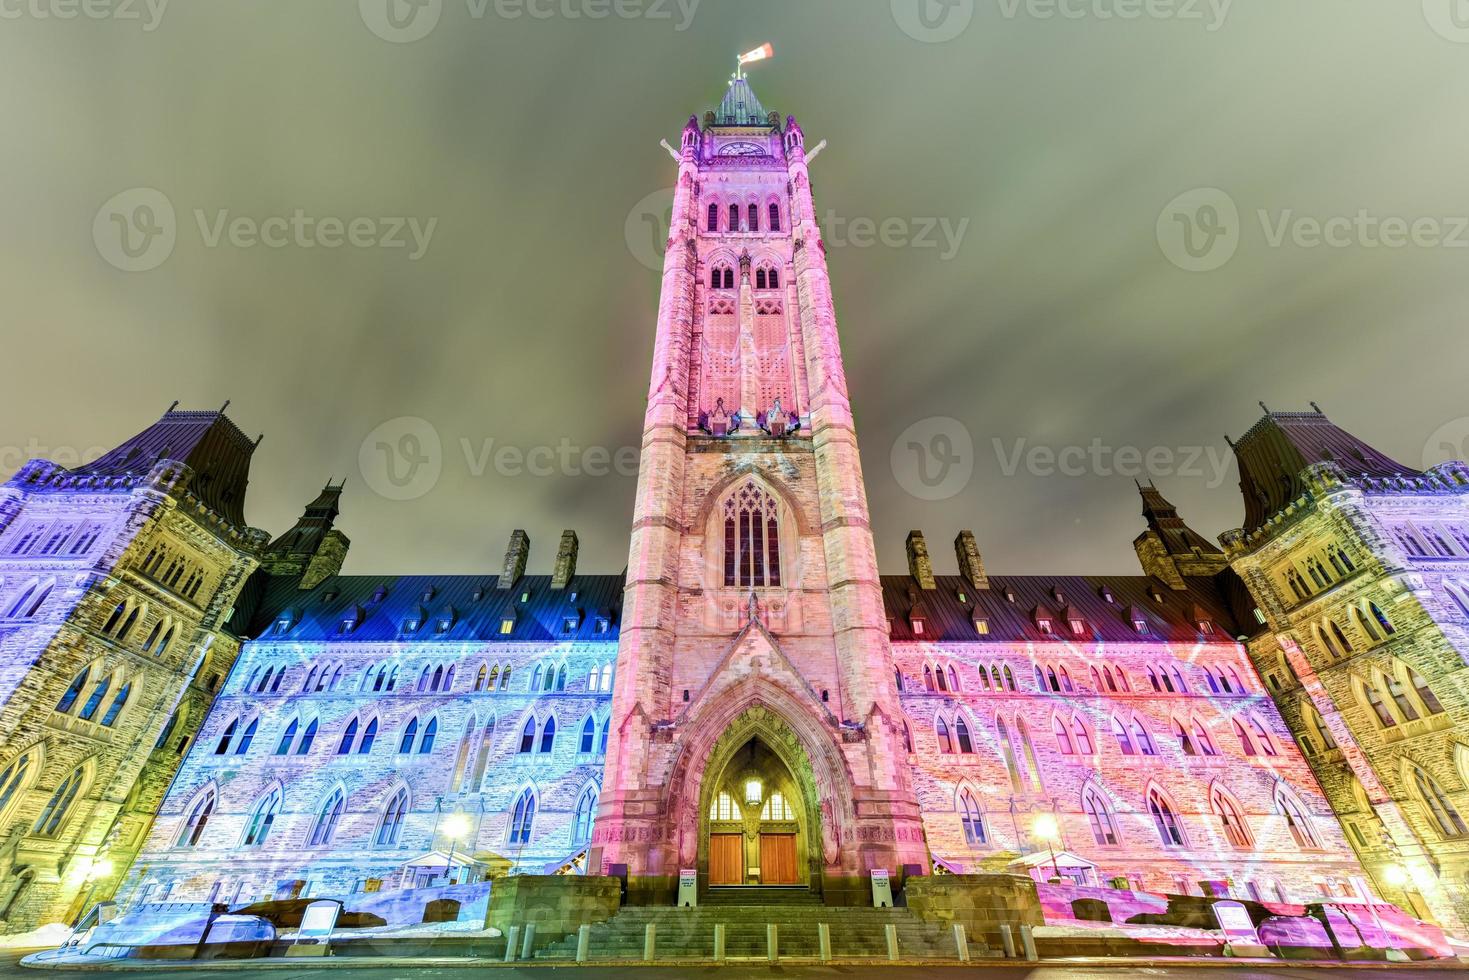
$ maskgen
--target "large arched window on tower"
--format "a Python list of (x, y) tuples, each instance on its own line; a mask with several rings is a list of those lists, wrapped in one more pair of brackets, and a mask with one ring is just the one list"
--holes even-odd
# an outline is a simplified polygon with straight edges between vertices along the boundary
[(745, 484), (726, 500), (724, 508), (724, 583), (726, 587), (760, 587), (781, 585), (779, 527), (776, 498), (751, 481)]
[(379, 824), (375, 842), (379, 846), (396, 846), (406, 817), (409, 801), (407, 790), (400, 788), (391, 799), (383, 811)]
[(719, 208), (717, 203), (712, 203), (708, 205), (707, 227), (707, 231), (712, 233), (719, 231)]
[(1098, 845), (1107, 846), (1118, 845), (1119, 839), (1115, 822), (1110, 809), (1105, 800), (1093, 787), (1084, 790), (1082, 798), (1083, 808), (1087, 816), (1095, 840)]

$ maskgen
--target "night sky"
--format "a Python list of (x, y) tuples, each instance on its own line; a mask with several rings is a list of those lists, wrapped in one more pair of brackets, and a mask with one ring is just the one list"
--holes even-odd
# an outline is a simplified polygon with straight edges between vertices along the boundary
[[(0, 476), (34, 453), (59, 460), (116, 444), (169, 406), (228, 409), (250, 436), (264, 431), (246, 507), (250, 522), (278, 534), (329, 477), (348, 479), (340, 526), (353, 540), (349, 572), (494, 571), (513, 527), (531, 532), (533, 571), (549, 570), (561, 528), (580, 531), (583, 571), (624, 568), (634, 477), (536, 474), (493, 457), (499, 447), (580, 446), (569, 458), (583, 469), (638, 443), (660, 281), (649, 260), (673, 163), (657, 143), (720, 99), (737, 53), (772, 40), (777, 58), (750, 70), (759, 98), (829, 145), (811, 168), (825, 234), (883, 570), (901, 571), (906, 531), (924, 529), (940, 571), (951, 572), (954, 532), (973, 527), (992, 572), (1133, 572), (1130, 541), (1141, 528), (1129, 446), (1152, 456), (1156, 482), (1206, 536), (1237, 525), (1243, 513), (1224, 435), (1241, 436), (1261, 412), (1319, 405), (1339, 423), (1412, 467), (1439, 460), (1469, 437), (1464, 308), (1469, 300), (1469, 129), (1463, 125), (1469, 39), (1446, 15), (1453, 0), (1154, 1), (1170, 17), (1113, 18), (1130, 0), (1063, 0), (1078, 18), (1051, 17), (1043, 0), (928, 0), (930, 32), (907, 0), (623, 0), (623, 18), (608, 0), (427, 0), (433, 30), (410, 43), (383, 15), (383, 0), (171, 0), (88, 0), (104, 16), (61, 19), (71, 0), (26, 0), (0, 7), (0, 161), (6, 179), (0, 221), (4, 382), (0, 386)], [(388, 499), (374, 447), (380, 440), (433, 460), (441, 472)], [(299, 211), (307, 229), (268, 247), (249, 235)], [(1066, 473), (1047, 461), (1068, 446)]]

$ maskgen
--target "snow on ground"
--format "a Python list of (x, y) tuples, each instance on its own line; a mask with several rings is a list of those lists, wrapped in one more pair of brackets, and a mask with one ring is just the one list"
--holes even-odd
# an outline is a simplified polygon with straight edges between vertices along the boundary
[(63, 944), (71, 934), (71, 928), (63, 924), (55, 923), (40, 927), (31, 931), (0, 936), (0, 948), (23, 949), (54, 948)]

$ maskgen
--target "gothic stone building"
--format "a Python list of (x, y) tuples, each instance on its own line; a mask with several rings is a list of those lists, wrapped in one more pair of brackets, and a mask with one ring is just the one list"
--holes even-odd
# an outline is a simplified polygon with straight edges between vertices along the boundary
[[(956, 575), (938, 573), (922, 532), (907, 535), (908, 575), (879, 575), (826, 261), (799, 124), (766, 111), (740, 76), (717, 108), (683, 129), (626, 572), (582, 574), (573, 532), (563, 535), (551, 576), (528, 575), (530, 539), (516, 531), (501, 569), (481, 576), (343, 576), (348, 540), (336, 527), (342, 488), (329, 486), (291, 529), (268, 544), (242, 524), (243, 469), (227, 480), (215, 457), (154, 432), (192, 418), (212, 432), (236, 431), (221, 415), (174, 413), (94, 467), (73, 471), (35, 462), (10, 483), (0, 515), (8, 720), (0, 758), (0, 818), (9, 866), (26, 871), (4, 908), (13, 925), (63, 916), (83, 900), (84, 869), (103, 853), (121, 870), (147, 835), (117, 894), (124, 901), (340, 894), (482, 875), (589, 870), (625, 874), (631, 901), (670, 901), (679, 871), (696, 869), (703, 887), (805, 886), (832, 903), (862, 902), (869, 875), (1028, 869), (1054, 843), (1070, 877), (1165, 892), (1223, 892), (1289, 901), (1379, 891), (1449, 923), (1463, 914), (1463, 807), (1464, 601), (1422, 514), (1458, 549), (1464, 468), (1415, 476), (1331, 428), (1335, 467), (1293, 433), (1320, 419), (1270, 416), (1239, 445), (1250, 529), (1228, 535), (1226, 552), (1189, 528), (1156, 488), (1142, 488), (1145, 528), (1135, 542), (1141, 575), (990, 576), (971, 532), (955, 538)], [(31, 556), (28, 510), (78, 520), (122, 489), (186, 525), (209, 597), (159, 568), (130, 504), (131, 537), (79, 559)], [(128, 677), (158, 678), (126, 700), (110, 727), (91, 703), (97, 676)], [(30, 622), (29, 582), (58, 580), (45, 631)], [(159, 655), (151, 622), (166, 610), (181, 632)], [(1386, 879), (1396, 859), (1414, 872), (1408, 896)], [(1412, 555), (1395, 528), (1419, 520)]]

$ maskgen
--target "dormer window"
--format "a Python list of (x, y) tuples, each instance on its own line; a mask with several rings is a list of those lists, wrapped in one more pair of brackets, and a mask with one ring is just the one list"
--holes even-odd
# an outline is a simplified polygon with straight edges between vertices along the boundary
[(339, 594), (336, 590), (330, 590), (323, 594), (322, 599), (323, 603), (329, 603), (334, 601), (338, 598)]
[(507, 613), (502, 618), (500, 622), (499, 631), (500, 635), (510, 635), (514, 630), (516, 624), (517, 618), (513, 613)]
[(1014, 591), (1008, 588), (1007, 587), (1004, 594), (1006, 601), (1012, 603), (1016, 602), (1016, 595)]
[(348, 634), (355, 630), (362, 621), (365, 614), (363, 610), (359, 607), (355, 607), (344, 615), (340, 622), (339, 629), (339, 634)]
[(1213, 624), (1207, 620), (1199, 620), (1197, 623), (1198, 630), (1201, 634), (1208, 635), (1212, 635), (1214, 631)]
[(477, 602), (481, 601), (483, 599), (485, 592), (483, 586), (477, 586), (472, 593), (472, 601)]
[(967, 595), (962, 589), (956, 593), (957, 600), (962, 604), (967, 604), (969, 600)]
[(579, 593), (575, 590), (573, 590), (568, 593), (567, 602), (573, 603), (577, 602)]
[(914, 618), (911, 622), (912, 631), (915, 636), (924, 634), (924, 620), (921, 618)]
[(431, 602), (436, 593), (433, 586), (429, 584), (424, 590), (421, 597), (422, 601), (426, 603)]
[(521, 604), (528, 604), (531, 598), (531, 591), (523, 591), (520, 596), (519, 600)]
[(1040, 632), (1050, 635), (1053, 631), (1053, 624), (1051, 619), (1047, 618), (1037, 618), (1036, 625)]
[(1101, 598), (1106, 602), (1110, 604), (1115, 603), (1115, 595), (1111, 589), (1104, 586), (1100, 591)]
[(1083, 635), (1085, 631), (1085, 624), (1083, 620), (1079, 618), (1071, 618), (1069, 623), (1072, 634), (1077, 635)]
[(1164, 602), (1164, 597), (1162, 593), (1156, 590), (1152, 591), (1152, 597), (1155, 602), (1160, 604)]
[(423, 622), (426, 617), (426, 611), (419, 607), (408, 614), (402, 622), (402, 631), (405, 633), (416, 633), (421, 627)]
[(976, 617), (973, 621), (977, 635), (989, 635), (989, 623), (987, 618)]
[(371, 600), (375, 603), (381, 603), (387, 596), (387, 589), (383, 586), (379, 586), (375, 591)]
[(1134, 619), (1132, 623), (1134, 630), (1139, 634), (1147, 634), (1149, 631), (1149, 626), (1146, 620), (1140, 619)]
[(1253, 614), (1257, 622), (1261, 625), (1265, 625), (1267, 621), (1266, 617), (1262, 609), (1256, 606), (1253, 610)]
[(1065, 603), (1065, 598), (1063, 592), (1057, 587), (1053, 587), (1052, 593), (1057, 603), (1064, 605)]
[(573, 610), (564, 614), (562, 620), (562, 625), (563, 633), (568, 634), (574, 633), (579, 628), (581, 621), (581, 612), (578, 610)]
[(452, 606), (446, 606), (438, 614), (435, 621), (435, 632), (439, 634), (447, 634), (452, 628), (457, 619), (457, 613)]
[(610, 631), (611, 619), (610, 611), (603, 610), (595, 617), (594, 629), (597, 634), (605, 634)]
[(294, 626), (294, 612), (289, 610), (282, 613), (273, 624), (272, 631), (274, 635), (284, 635)]

